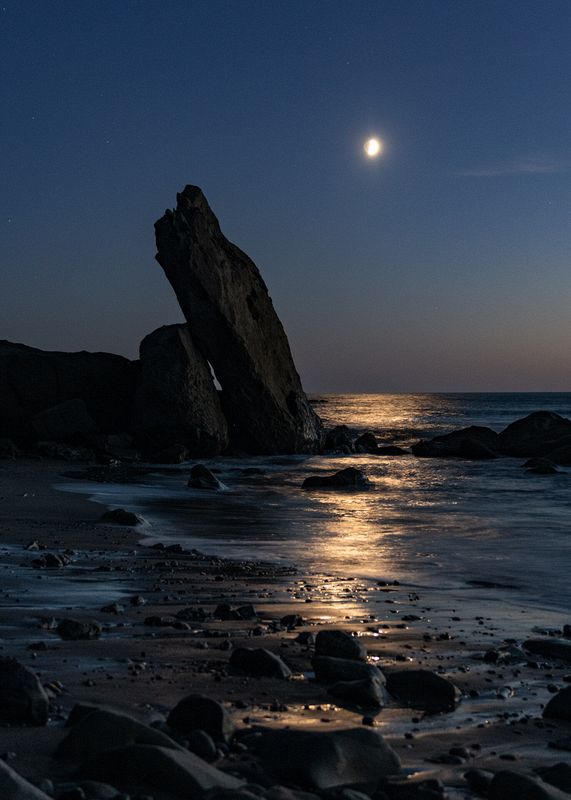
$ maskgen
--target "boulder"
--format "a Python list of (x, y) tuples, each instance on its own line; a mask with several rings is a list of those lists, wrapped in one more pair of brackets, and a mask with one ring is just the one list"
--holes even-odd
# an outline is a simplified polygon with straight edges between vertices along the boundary
[(230, 657), (229, 663), (231, 667), (243, 673), (257, 677), (262, 677), (289, 678), (292, 674), (289, 668), (280, 657), (268, 650), (260, 648), (254, 649), (241, 647), (234, 650)]
[(517, 798), (517, 800), (569, 800), (569, 794), (543, 781), (539, 777), (519, 772), (508, 770), (504, 770), (495, 774), (489, 786), (487, 796), (489, 800), (506, 800), (510, 798)]
[(324, 732), (293, 730), (282, 730), (264, 731), (255, 747), (265, 767), (282, 780), (310, 789), (323, 790), (338, 786), (352, 786), (371, 794), (375, 792), (383, 779), (400, 771), (400, 762), (397, 755), (378, 732), (370, 728), (361, 727), (349, 729)]
[(454, 431), (449, 434), (438, 436), (430, 440), (423, 440), (412, 446), (412, 453), (419, 457), (455, 457), (473, 460), (493, 459), (497, 457), (499, 444), (498, 434), (490, 428), (479, 426), (471, 426), (467, 428)]
[(42, 726), (47, 724), (49, 703), (46, 693), (36, 674), (30, 669), (13, 658), (1, 658), (0, 663), (0, 722), (15, 725), (21, 725)]
[(0, 797), (4, 800), (52, 800), (52, 798), (34, 786), (13, 770), (0, 758)]
[(338, 425), (326, 433), (324, 447), (324, 452), (345, 452), (347, 453), (354, 452), (354, 446), (353, 444), (354, 436), (348, 426), (344, 425)]
[(571, 466), (571, 438), (568, 438), (561, 440), (555, 448), (555, 449), (549, 451), (546, 456), (549, 460), (556, 464)]
[(546, 475), (550, 475), (559, 474), (560, 472), (551, 462), (550, 464), (546, 458), (545, 460), (543, 460), (548, 463), (537, 464), (537, 465), (526, 469), (526, 474)]
[(382, 707), (383, 703), (384, 693), (383, 689), (384, 685), (379, 672), (379, 676), (371, 676), (357, 680), (351, 681), (340, 681), (330, 686), (328, 689), (329, 694), (343, 703), (365, 707)]
[(80, 352), (75, 353), (49, 352), (6, 341), (0, 341), (0, 406), (2, 413), (0, 420), (0, 436), (6, 436), (16, 440), (35, 440), (37, 436), (32, 425), (32, 419), (43, 412), (70, 401), (83, 401), (88, 416), (100, 431), (108, 433), (119, 432), (126, 429), (134, 394), (138, 368), (137, 363), (113, 354)]
[(399, 700), (402, 704), (413, 708), (428, 711), (429, 713), (446, 712), (454, 710), (459, 702), (461, 695), (460, 691), (452, 682), (441, 676), (428, 670), (402, 670), (390, 673), (387, 677), (386, 687), (389, 693)]
[(85, 621), (70, 618), (61, 620), (57, 626), (57, 632), (60, 637), (65, 640), (75, 641), (80, 640), (89, 640), (97, 638), (101, 635), (102, 627), (99, 622), (92, 620)]
[(138, 787), (142, 786), (191, 800), (202, 797), (206, 792), (217, 789), (237, 790), (245, 782), (215, 768), (193, 753), (185, 750), (149, 745), (136, 744), (103, 752), (88, 761), (82, 768), (82, 774), (93, 779), (105, 781), (123, 788)]
[(118, 508), (107, 511), (99, 518), (99, 522), (106, 524), (112, 524), (132, 527), (143, 523), (143, 518), (135, 513), (121, 508)]
[(327, 475), (311, 476), (305, 479), (302, 484), (302, 489), (328, 488), (337, 489), (343, 488), (362, 489), (369, 488), (370, 482), (361, 471), (353, 467), (349, 467), (331, 475)]
[(566, 661), (571, 663), (571, 641), (565, 639), (551, 638), (541, 639), (531, 639), (527, 640), (523, 643), (523, 647), (526, 651), (535, 655), (539, 655), (548, 658), (554, 658)]
[(500, 433), (498, 442), (500, 451), (506, 455), (520, 457), (549, 456), (553, 461), (552, 455), (558, 448), (571, 443), (571, 421), (553, 412), (538, 411), (510, 424)]
[(357, 438), (354, 443), (355, 452), (361, 452), (365, 453), (376, 454), (378, 450), (378, 443), (374, 434), (367, 432)]
[(197, 464), (191, 468), (190, 475), (187, 485), (191, 488), (211, 490), (222, 490), (224, 486), (209, 469), (202, 464)]
[(367, 655), (366, 649), (361, 639), (352, 635), (348, 632), (343, 630), (322, 630), (317, 633), (315, 647), (315, 657), (326, 656), (336, 658), (366, 661)]
[(384, 682), (384, 675), (378, 667), (360, 660), (320, 656), (314, 656), (311, 663), (314, 671), (316, 680), (322, 683), (333, 683), (341, 681), (352, 681), (380, 677), (381, 681)]
[(159, 451), (149, 455), (148, 460), (154, 464), (179, 464), (189, 460), (191, 455), (187, 447), (184, 445), (177, 443)]
[(219, 702), (206, 696), (198, 694), (191, 694), (182, 699), (170, 712), (167, 719), (167, 724), (178, 734), (185, 735), (192, 731), (201, 730), (205, 732), (216, 742), (229, 743), (234, 733), (235, 727), (229, 714), (224, 706)]
[(146, 725), (121, 712), (103, 708), (95, 708), (89, 713), (82, 715), (72, 727), (67, 736), (58, 746), (54, 755), (59, 758), (82, 762), (109, 750), (134, 745), (150, 745), (179, 750), (184, 749), (159, 730)]
[(161, 327), (144, 338), (140, 346), (140, 370), (130, 428), (137, 444), (145, 453), (156, 453), (181, 444), (194, 456), (211, 456), (221, 453), (228, 446), (228, 429), (209, 364), (194, 343), (187, 325), (181, 324)]
[(559, 719), (569, 721), (571, 721), (571, 685), (562, 689), (550, 699), (544, 709), (543, 714), (545, 718)]
[(542, 780), (571, 795), (571, 764), (564, 762), (559, 762), (550, 766), (537, 767), (535, 771)]
[(157, 258), (173, 288), (188, 323), (191, 336), (199, 350), (212, 366), (223, 391), (222, 399), (232, 445), (247, 452), (266, 453), (317, 452), (322, 442), (322, 425), (302, 389), (285, 333), (259, 271), (249, 257), (226, 239), (200, 188), (188, 185), (177, 197), (177, 209), (168, 211), (155, 225)]

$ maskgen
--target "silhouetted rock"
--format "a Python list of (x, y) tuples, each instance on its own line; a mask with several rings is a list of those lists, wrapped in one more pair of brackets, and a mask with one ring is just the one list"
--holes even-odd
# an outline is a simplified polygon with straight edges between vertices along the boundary
[(522, 457), (548, 456), (554, 460), (550, 454), (564, 445), (568, 447), (571, 443), (571, 421), (553, 412), (538, 411), (508, 425), (499, 435), (498, 448), (506, 455)]
[(373, 454), (377, 453), (378, 445), (376, 438), (373, 433), (367, 432), (357, 438), (354, 443), (355, 452), (361, 452)]
[(364, 489), (370, 487), (370, 482), (361, 471), (353, 467), (349, 467), (331, 475), (327, 475), (311, 476), (305, 479), (302, 484), (302, 489), (327, 488), (349, 488)]
[(386, 687), (389, 692), (403, 704), (418, 709), (422, 709), (430, 712), (447, 711), (453, 711), (460, 699), (460, 692), (457, 687), (444, 677), (428, 670), (403, 670), (390, 673), (387, 677)]
[(82, 621), (68, 618), (60, 621), (57, 627), (57, 632), (62, 639), (75, 641), (78, 640), (88, 640), (98, 638), (102, 632), (102, 628), (101, 624), (93, 620), (87, 621)]
[(153, 453), (177, 445), (183, 445), (195, 456), (210, 456), (222, 452), (228, 445), (228, 430), (210, 368), (207, 362), (193, 342), (187, 325), (162, 326), (144, 338), (140, 346), (140, 371), (130, 429), (134, 435), (137, 446), (147, 453)]
[(400, 771), (400, 761), (397, 755), (377, 731), (363, 727), (357, 728), (324, 732), (293, 730), (282, 730), (264, 731), (255, 745), (255, 750), (261, 757), (264, 765), (280, 779), (300, 786), (320, 790), (338, 786), (357, 786), (369, 794), (373, 794), (383, 779)]
[(354, 436), (348, 426), (344, 425), (339, 425), (328, 431), (327, 431), (324, 444), (324, 451), (329, 452), (354, 452), (354, 446), (353, 444)]
[(362, 640), (357, 637), (352, 636), (349, 632), (341, 630), (322, 630), (317, 633), (315, 648), (315, 657), (324, 656), (336, 658), (351, 659), (365, 661), (367, 657), (367, 652)]
[(561, 690), (551, 698), (545, 707), (542, 715), (547, 718), (563, 719), (561, 720), (571, 721), (571, 685)]
[(359, 660), (326, 656), (314, 656), (311, 663), (315, 673), (316, 680), (321, 683), (335, 683), (341, 681), (350, 681), (361, 680), (369, 678), (380, 678), (384, 683), (384, 675), (375, 665)]
[(198, 694), (191, 694), (181, 700), (170, 712), (167, 719), (167, 724), (178, 734), (185, 735), (192, 731), (199, 730), (205, 731), (215, 741), (229, 743), (234, 733), (235, 727), (230, 716), (223, 705), (217, 701), (206, 696)]
[(470, 427), (439, 436), (429, 440), (422, 440), (411, 447), (413, 454), (419, 457), (455, 457), (478, 460), (493, 459), (498, 456), (498, 434), (489, 428), (480, 426), (470, 426)]
[(18, 449), (11, 439), (7, 438), (0, 438), (0, 459), (13, 459), (17, 458), (20, 454)]
[(382, 445), (377, 447), (376, 455), (391, 456), (410, 455), (410, 451), (401, 447), (392, 445), (382, 446)]
[(0, 722), (16, 725), (44, 726), (48, 720), (48, 698), (36, 674), (31, 670), (13, 658), (1, 658), (0, 663)]
[(490, 800), (509, 800), (517, 798), (521, 800), (565, 800), (569, 795), (543, 781), (539, 777), (509, 770), (505, 770), (496, 773), (489, 785), (487, 796)]
[(291, 671), (288, 666), (284, 663), (280, 657), (268, 650), (260, 648), (254, 649), (240, 647), (232, 652), (229, 663), (231, 667), (252, 676), (259, 677), (265, 677), (288, 678), (291, 676)]
[(49, 352), (6, 341), (0, 341), (0, 436), (8, 436), (16, 440), (33, 440), (38, 438), (31, 421), (39, 414), (69, 401), (83, 401), (87, 413), (101, 432), (118, 432), (126, 429), (135, 389), (138, 364), (113, 354), (79, 352), (75, 353)]
[(341, 681), (336, 683), (329, 687), (328, 693), (340, 701), (351, 705), (379, 707), (383, 706), (383, 682), (380, 676), (371, 676), (353, 681)]
[(224, 237), (217, 220), (200, 188), (187, 185), (183, 192), (177, 195), (177, 209), (166, 213), (155, 225), (158, 260), (172, 285), (188, 323), (191, 336), (199, 350), (211, 364), (223, 390), (223, 407), (228, 423), (232, 445), (246, 451), (263, 453), (316, 451), (320, 446), (322, 435), (321, 423), (305, 396), (294, 364), (286, 336), (259, 272), (249, 257)]
[(105, 751), (135, 744), (144, 745), (152, 745), (174, 749), (183, 749), (177, 743), (164, 733), (157, 729), (146, 725), (126, 714), (109, 708), (95, 707), (81, 710), (81, 706), (69, 733), (60, 743), (56, 751), (56, 757), (81, 761), (92, 758)]
[(563, 465), (571, 465), (571, 438), (566, 438), (559, 441), (554, 449), (549, 451), (546, 456), (549, 460), (556, 464)]
[(120, 525), (125, 526), (135, 526), (143, 523), (143, 518), (133, 512), (131, 512), (121, 508), (113, 509), (106, 512), (100, 517), (99, 521), (103, 523)]
[(571, 764), (563, 762), (559, 762), (550, 766), (544, 766), (536, 768), (535, 771), (542, 780), (571, 795)]
[(52, 798), (37, 788), (12, 769), (0, 758), (0, 797), (4, 800), (52, 800)]
[(571, 663), (571, 641), (565, 639), (549, 638), (543, 639), (532, 639), (526, 640), (523, 644), (524, 650), (535, 655), (539, 655), (548, 658), (557, 658)]
[(210, 470), (202, 464), (199, 464), (192, 467), (187, 485), (191, 488), (214, 490), (220, 490), (224, 488), (222, 484)]
[(219, 788), (236, 790), (242, 785), (243, 781), (219, 770), (191, 752), (180, 749), (173, 749), (159, 746), (136, 744), (102, 752), (82, 766), (82, 774), (93, 779), (107, 781), (122, 788), (139, 787), (143, 786), (183, 798), (201, 798), (207, 791)]

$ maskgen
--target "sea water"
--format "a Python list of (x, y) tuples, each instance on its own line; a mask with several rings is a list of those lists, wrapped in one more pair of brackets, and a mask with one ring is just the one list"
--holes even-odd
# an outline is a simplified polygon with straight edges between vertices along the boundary
[[(266, 560), (295, 565), (307, 572), (383, 580), (397, 580), (412, 587), (429, 587), (457, 591), (475, 586), (501, 592), (508, 602), (571, 611), (571, 470), (562, 467), (560, 474), (544, 476), (529, 474), (523, 468), (524, 459), (503, 458), (482, 462), (457, 459), (419, 459), (411, 455), (393, 457), (353, 454), (349, 455), (218, 458), (203, 461), (227, 487), (220, 493), (187, 488), (188, 463), (167, 474), (151, 473), (130, 486), (94, 485), (80, 487), (105, 505), (129, 507), (142, 513), (149, 522), (142, 536), (148, 541), (173, 542), (223, 556)], [(549, 410), (571, 417), (571, 393), (559, 394), (416, 394), (324, 395), (312, 398), (327, 427), (345, 423), (357, 433), (372, 431), (380, 443), (407, 446), (418, 440), (470, 425), (486, 425), (497, 430), (535, 410)], [(330, 473), (351, 465), (365, 471), (372, 484), (367, 491), (302, 491), (301, 484), (308, 475)]]

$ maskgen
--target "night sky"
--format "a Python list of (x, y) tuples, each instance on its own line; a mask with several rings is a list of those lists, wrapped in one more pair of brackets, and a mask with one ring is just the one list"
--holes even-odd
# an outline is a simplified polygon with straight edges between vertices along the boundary
[[(571, 390), (571, 192), (571, 2), (567, 0), (185, 0), (0, 1), (1, 121), (0, 125), (1, 337), (47, 349), (112, 351), (135, 357), (140, 339), (156, 327), (183, 319), (155, 255), (153, 224), (187, 182), (201, 185), (227, 236), (249, 254), (259, 266), (287, 332), (305, 387), (311, 391), (484, 391)], [(371, 134), (383, 139), (384, 154), (368, 160), (362, 146)]]

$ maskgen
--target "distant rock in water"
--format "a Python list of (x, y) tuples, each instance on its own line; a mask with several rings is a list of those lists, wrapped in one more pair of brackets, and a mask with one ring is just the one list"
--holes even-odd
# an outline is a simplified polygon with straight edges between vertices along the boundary
[(329, 488), (351, 488), (364, 489), (369, 488), (370, 482), (361, 471), (353, 467), (349, 467), (331, 475), (310, 476), (303, 481), (302, 489)]
[(304, 393), (292, 357), (287, 339), (259, 271), (249, 257), (226, 239), (201, 190), (195, 186), (188, 186), (177, 197), (177, 209), (167, 212), (155, 225), (158, 260), (172, 285), (187, 321), (193, 342), (211, 364), (223, 390), (223, 408), (228, 421), (231, 444), (245, 451), (258, 453), (313, 452), (321, 447), (322, 425)]
[(571, 453), (571, 421), (553, 412), (538, 411), (508, 425), (499, 435), (499, 449), (506, 455), (521, 457), (532, 457), (547, 456), (557, 463), (567, 463), (558, 460), (554, 455), (554, 451), (560, 451), (564, 449)]
[[(47, 437), (48, 430), (65, 439), (71, 428), (80, 428), (82, 432), (94, 426), (102, 433), (117, 433), (126, 430), (135, 389), (138, 365), (121, 356), (104, 353), (78, 352), (74, 353), (50, 352), (6, 341), (0, 341), (0, 436), (7, 436), (16, 441), (30, 441)], [(61, 406), (73, 401), (73, 405)]]
[(378, 444), (376, 438), (373, 433), (367, 432), (357, 438), (354, 443), (355, 451), (373, 454), (378, 452)]
[(498, 458), (499, 438), (497, 433), (490, 428), (479, 426), (471, 426), (448, 434), (439, 436), (429, 440), (423, 440), (412, 446), (412, 453), (419, 457), (455, 457), (478, 460)]
[(195, 456), (206, 456), (220, 454), (228, 445), (228, 430), (210, 368), (206, 360), (195, 346), (187, 326), (178, 324), (161, 327), (144, 338), (140, 346), (140, 375), (137, 387), (131, 425), (136, 444), (145, 452), (155, 454), (177, 445), (185, 447)]
[(348, 426), (344, 425), (339, 425), (328, 431), (325, 438), (324, 449), (325, 452), (343, 452), (347, 453), (354, 452), (354, 446), (353, 442), (354, 436)]

